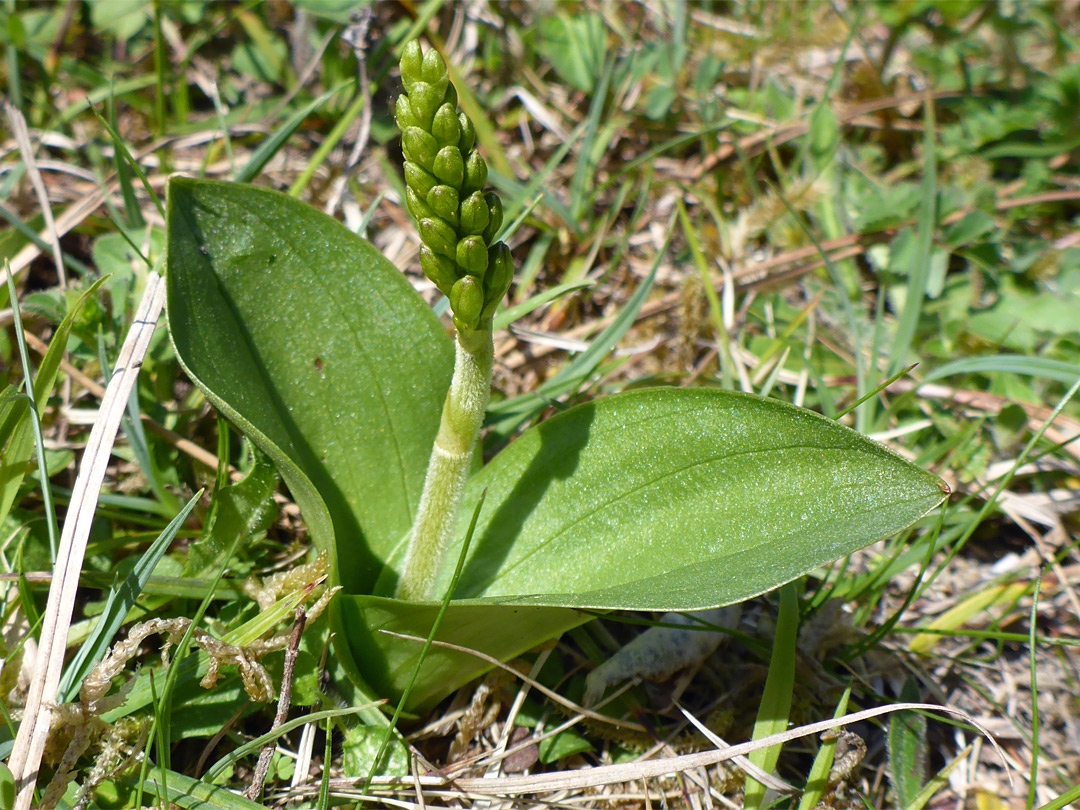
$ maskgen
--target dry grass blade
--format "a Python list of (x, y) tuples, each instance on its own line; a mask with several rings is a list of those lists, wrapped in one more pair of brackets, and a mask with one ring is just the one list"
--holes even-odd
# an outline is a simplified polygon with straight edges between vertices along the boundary
[[(743, 756), (738, 756), (732, 761), (747, 774), (767, 787), (782, 793), (795, 793), (799, 790), (789, 783), (764, 770)], [(676, 703), (676, 707), (691, 724), (719, 750), (726, 750), (731, 747), (727, 742), (717, 735), (689, 711), (680, 705)]]
[(465, 792), (480, 795), (521, 795), (590, 788), (664, 776), (698, 768), (707, 767), (745, 755), (755, 750), (787, 742), (893, 712), (905, 710), (915, 710), (949, 714), (960, 718), (976, 728), (989, 739), (1005, 763), (1004, 754), (990, 733), (966, 712), (955, 708), (923, 703), (898, 703), (857, 712), (838, 718), (813, 723), (754, 741), (732, 746), (725, 749), (682, 755), (659, 760), (642, 761), (537, 775), (509, 776), (498, 779), (480, 778), (458, 778), (451, 780), (434, 777), (421, 778), (424, 788), (450, 785)]
[[(424, 787), (440, 787), (450, 785), (459, 790), (479, 795), (519, 795), (604, 786), (663, 776), (699, 768), (708, 767), (744, 756), (752, 751), (778, 745), (895, 711), (916, 710), (943, 713), (958, 717), (975, 728), (990, 741), (1004, 764), (1011, 786), (1012, 777), (1007, 758), (991, 733), (967, 712), (947, 706), (919, 703), (896, 703), (802, 726), (756, 740), (721, 749), (660, 759), (544, 774), (502, 777), (497, 779), (425, 777), (421, 781)], [(517, 671), (475, 650), (434, 640), (432, 645), (473, 655), (513, 673), (550, 698), (583, 714), (606, 722), (610, 719), (581, 708)], [(413, 642), (424, 643), (424, 638), (383, 630), (379, 632)]]
[(4, 111), (10, 127), (15, 136), (21, 156), (44, 218), (46, 235), (53, 252), (60, 284), (62, 288), (68, 285), (56, 226), (49, 203), (48, 195), (34, 156), (34, 151), (25, 119), (20, 111), (9, 102), (5, 102)]
[(88, 439), (61, 536), (58, 557), (42, 626), (37, 669), (31, 683), (23, 719), (8, 764), (15, 778), (17, 792), (14, 810), (30, 810), (42, 754), (49, 733), (52, 711), (63, 666), (69, 627), (92, 519), (119, 425), (163, 306), (165, 293), (164, 282), (158, 274), (152, 272), (147, 278), (144, 294), (122, 347), (97, 420)]

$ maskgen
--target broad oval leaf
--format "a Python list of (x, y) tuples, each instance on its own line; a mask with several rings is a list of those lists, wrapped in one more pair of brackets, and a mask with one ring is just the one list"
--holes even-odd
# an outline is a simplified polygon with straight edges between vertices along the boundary
[[(506, 660), (592, 617), (578, 609), (697, 610), (738, 602), (769, 590), (906, 527), (942, 502), (949, 490), (943, 482), (884, 447), (823, 416), (774, 400), (716, 390), (652, 389), (613, 396), (573, 408), (524, 433), (469, 482), (459, 534), (462, 538), (480, 491), (488, 490), (459, 586), (437, 638)], [(376, 629), (425, 636), (437, 611), (436, 605), (415, 605), (375, 597), (347, 596), (341, 610), (368, 628), (347, 633), (355, 659), (365, 661), (365, 676), (385, 694), (400, 694), (418, 650)], [(491, 667), (476, 656), (434, 647), (408, 701), (421, 709)], [(439, 589), (448, 588), (452, 566), (448, 566)]]
[(625, 393), (578, 406), (524, 433), (470, 481), (466, 502), (474, 502), (484, 487), (488, 492), (455, 598), (522, 604), (600, 609), (693, 610), (734, 603), (767, 591), (868, 544), (902, 530), (943, 501), (949, 491), (944, 482), (877, 443), (821, 415), (779, 401), (719, 390), (661, 388)]
[(370, 589), (388, 553), (412, 522), (453, 364), (452, 342), (432, 312), (397, 269), (367, 242), (335, 220), (286, 195), (246, 185), (175, 178), (169, 184), (167, 277), (169, 330), (182, 366), (210, 400), (272, 458), (296, 498), (315, 541), (332, 552), (334, 573), (347, 591), (362, 593)]

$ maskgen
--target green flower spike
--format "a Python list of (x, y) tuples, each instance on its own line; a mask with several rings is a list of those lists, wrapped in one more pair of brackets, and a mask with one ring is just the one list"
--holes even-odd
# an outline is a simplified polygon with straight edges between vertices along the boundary
[[(426, 276), (451, 300), (455, 324), (459, 330), (485, 329), (512, 281), (512, 272), (487, 272), (493, 250), (510, 255), (504, 244), (492, 242), (502, 223), (502, 203), (494, 192), (483, 193), (487, 178), (487, 165), (475, 147), (475, 130), (471, 121), (457, 109), (457, 94), (451, 84), (443, 57), (433, 48), (424, 53), (416, 40), (404, 47), (400, 62), (402, 81), (406, 91), (396, 102), (396, 118), (402, 133), (408, 208), (416, 220), (422, 241), (428, 252), (421, 251), (421, 265)], [(470, 281), (468, 295), (450, 295), (458, 281), (470, 275), (479, 286)], [(467, 312), (459, 312), (459, 302), (468, 301)]]
[(396, 114), (405, 158), (406, 206), (416, 221), (422, 243), (419, 260), (425, 275), (449, 298), (457, 339), (455, 367), (403, 563), (398, 571), (390, 570), (383, 576), (396, 577), (395, 596), (405, 600), (430, 601), (443, 596), (434, 589), (438, 571), (450, 563), (444, 557), (453, 532), (489, 397), (493, 362), (492, 319), (513, 278), (513, 262), (508, 246), (494, 240), (503, 222), (502, 204), (495, 192), (485, 191), (488, 167), (476, 148), (476, 131), (471, 121), (458, 110), (457, 95), (441, 55), (433, 49), (424, 52), (415, 40), (402, 51), (400, 66), (405, 93), (396, 100)]

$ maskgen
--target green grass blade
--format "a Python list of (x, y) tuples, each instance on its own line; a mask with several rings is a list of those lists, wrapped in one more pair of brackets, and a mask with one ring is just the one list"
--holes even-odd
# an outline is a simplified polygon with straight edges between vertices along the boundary
[(585, 192), (586, 184), (594, 169), (594, 149), (601, 126), (601, 122), (606, 119), (605, 110), (608, 92), (614, 70), (615, 56), (612, 52), (607, 60), (595, 89), (585, 121), (586, 128), (570, 191), (570, 206), (575, 225), (579, 225), (586, 208), (587, 201)]
[(836, 414), (834, 418), (839, 419), (853, 411), (868, 400), (889, 387), (894, 382), (901, 377), (906, 375), (915, 368), (918, 364), (913, 364), (902, 369), (859, 398), (849, 406)]
[(162, 25), (163, 3), (154, 3), (154, 69), (156, 84), (156, 90), (154, 102), (154, 123), (159, 137), (164, 135), (166, 127), (166, 76), (169, 62), (167, 55)]
[(1057, 798), (1039, 807), (1038, 810), (1062, 810), (1073, 805), (1076, 802), (1080, 801), (1080, 786), (1079, 784)]
[(171, 804), (186, 810), (264, 810), (264, 806), (250, 800), (239, 794), (222, 787), (210, 784), (204, 780), (199, 780), (178, 772), (169, 770), (158, 775), (154, 773), (148, 774), (143, 784), (148, 790), (160, 792)]
[(354, 83), (354, 80), (349, 80), (327, 91), (295, 112), (275, 130), (273, 134), (260, 144), (254, 151), (246, 164), (235, 174), (234, 181), (242, 183), (250, 183), (282, 147), (307, 117), (337, 93)]
[(1039, 377), (1070, 384), (1080, 377), (1080, 364), (1071, 363), (1045, 358), (1008, 354), (995, 354), (958, 359), (942, 365), (926, 374), (922, 381), (926, 383), (953, 376), (976, 374), (1007, 373)]
[(577, 282), (562, 284), (548, 289), (516, 305), (498, 313), (493, 320), (493, 330), (504, 329), (517, 320), (526, 316), (532, 312), (550, 302), (570, 293), (593, 286), (593, 281), (586, 280)]
[[(816, 756), (808, 776), (806, 786), (800, 798), (798, 810), (813, 810), (819, 803), (827, 785), (828, 777), (834, 763), (837, 739), (830, 739), (823, 742)], [(850, 684), (845, 690), (838, 704), (833, 717), (837, 719), (845, 715), (852, 690)]]
[(1044, 571), (1040, 571), (1040, 575), (1036, 579), (1029, 620), (1029, 633), (1028, 646), (1030, 665), (1031, 723), (1031, 760), (1027, 801), (1026, 809), (1031, 810), (1035, 806), (1039, 760), (1040, 716), (1038, 702), (1039, 693), (1038, 685), (1037, 642), (1036, 634), (1039, 602)]
[[(506, 197), (504, 221), (513, 223), (524, 208), (536, 204), (531, 202), (541, 192), (545, 206), (555, 213), (569, 226), (573, 227), (573, 218), (571, 213), (555, 195), (546, 190), (546, 184), (549, 177), (568, 155), (573, 147), (585, 132), (586, 124), (582, 123), (577, 126), (567, 139), (544, 164), (540, 171), (533, 174), (528, 184), (522, 187), (511, 179), (513, 174), (503, 174), (494, 170), (489, 173), (490, 182)], [(513, 231), (509, 228), (504, 228), (503, 233), (496, 236), (503, 239)]]
[[(794, 584), (788, 584), (780, 589), (780, 605), (769, 669), (753, 733), (752, 739), (756, 740), (784, 731), (788, 725), (793, 693), (799, 613), (798, 601)], [(768, 773), (773, 773), (782, 747), (777, 745), (752, 752), (749, 756), (750, 761)], [(744, 810), (758, 810), (762, 805), (766, 791), (766, 786), (747, 775), (745, 793)]]
[(119, 133), (112, 125), (98, 110), (94, 105), (90, 108), (99, 121), (107, 130), (113, 142), (117, 155), (117, 162), (121, 157), (139, 178), (144, 188), (157, 208), (162, 217), (165, 217), (165, 208), (141, 167), (131, 154)]
[(337, 145), (355, 119), (369, 102), (369, 98), (358, 92), (356, 97), (335, 124), (331, 131), (320, 144), (288, 191), (289, 196), (299, 197), (307, 187), (315, 173)]
[(52, 130), (63, 131), (70, 122), (88, 110), (112, 97), (117, 98), (140, 91), (153, 86), (156, 82), (156, 77), (151, 74), (145, 74), (97, 87), (62, 110), (55, 119), (48, 124), (47, 128)]
[(668, 235), (655, 260), (648, 277), (642, 282), (614, 321), (595, 338), (588, 348), (534, 392), (498, 403), (488, 408), (489, 419), (500, 434), (507, 435), (523, 423), (534, 416), (550, 403), (552, 398), (575, 389), (592, 374), (602, 361), (607, 357), (633, 324), (655, 279), (658, 268), (667, 251), (673, 232), (674, 216), (665, 231)]
[(247, 742), (216, 761), (206, 772), (202, 778), (204, 782), (210, 782), (224, 772), (226, 768), (244, 757), (257, 752), (265, 745), (302, 726), (324, 720), (355, 715), (366, 711), (376, 704), (365, 704), (365, 705), (340, 709), (331, 709), (315, 712), (290, 719), (268, 732)]
[[(114, 138), (114, 149), (113, 160), (124, 203), (126, 224), (129, 228), (136, 229), (144, 227), (145, 223), (131, 181), (131, 175), (125, 153), (115, 144), (117, 139)], [(110, 96), (107, 109), (112, 133), (117, 131), (115, 104), (114, 98)], [(125, 230), (122, 226), (119, 231), (126, 236)]]
[(48, 480), (40, 419), (54, 386), (75, 318), (85, 303), (93, 296), (104, 281), (100, 279), (85, 291), (73, 305), (56, 330), (35, 376), (31, 382), (29, 356), (25, 342), (17, 293), (12, 276), (8, 267), (7, 286), (10, 298), (16, 338), (23, 370), (28, 407), (23, 421), (14, 427), (0, 467), (0, 523), (9, 514), (25, 474), (25, 466), (33, 452), (33, 447), (37, 446), (38, 468), (49, 534), (51, 558), (55, 560), (57, 541), (59, 533)]
[(936, 121), (934, 104), (928, 99), (924, 106), (923, 169), (922, 197), (917, 222), (917, 240), (911, 266), (908, 270), (906, 296), (903, 309), (892, 344), (888, 366), (889, 374), (897, 373), (907, 362), (925, 300), (930, 268), (930, 258), (933, 247), (933, 238), (937, 217), (936, 209), (938, 189), (937, 182)]
[(83, 680), (90, 670), (104, 655), (128, 613), (134, 605), (158, 563), (188, 516), (201, 497), (203, 490), (199, 490), (189, 501), (166, 528), (143, 554), (125, 581), (117, 587), (110, 590), (105, 606), (91, 635), (65, 669), (59, 688), (62, 703), (75, 700)]

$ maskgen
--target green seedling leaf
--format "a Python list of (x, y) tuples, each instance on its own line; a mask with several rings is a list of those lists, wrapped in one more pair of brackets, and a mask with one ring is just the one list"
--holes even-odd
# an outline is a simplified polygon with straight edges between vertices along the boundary
[[(896, 806), (907, 808), (913, 804), (923, 788), (928, 753), (927, 742), (927, 721), (924, 715), (911, 711), (895, 712), (890, 718), (888, 744), (891, 783), (896, 795)], [(916, 681), (909, 676), (902, 687), (899, 698), (903, 702), (920, 702), (921, 696)]]
[(202, 495), (201, 489), (183, 508), (161, 533), (141, 557), (129, 576), (119, 587), (110, 590), (104, 609), (92, 633), (65, 670), (59, 688), (59, 694), (63, 702), (74, 701), (84, 679), (94, 665), (102, 659), (146, 583), (184, 522)]
[(330, 552), (335, 577), (350, 592), (362, 593), (371, 587), (388, 553), (412, 523), (452, 367), (452, 343), (433, 314), (404, 277), (369, 244), (336, 221), (281, 193), (240, 185), (175, 178), (170, 182), (168, 218), (168, 315), (171, 335), (181, 364), (212, 402), (274, 461), (302, 511), (315, 541)]
[(209, 578), (224, 564), (223, 556), (228, 552), (237, 536), (250, 537), (265, 531), (277, 515), (279, 509), (273, 499), (279, 480), (277, 472), (267, 455), (255, 450), (253, 467), (241, 481), (214, 491), (211, 513), (204, 538), (192, 545), (184, 570), (186, 577)]
[(925, 785), (902, 810), (921, 810), (940, 792), (946, 789), (949, 785), (949, 778), (951, 774), (960, 764), (966, 760), (971, 751), (973, 746), (969, 745), (961, 751), (928, 781)]
[(540, 761), (545, 764), (553, 763), (574, 755), (594, 750), (593, 746), (588, 739), (573, 730), (566, 730), (554, 736), (543, 739), (538, 746), (538, 756)]
[[(465, 503), (488, 487), (487, 501), (455, 596), (437, 638), (506, 660), (591, 618), (575, 609), (699, 610), (738, 602), (767, 591), (909, 525), (945, 499), (945, 484), (878, 444), (822, 416), (778, 401), (718, 390), (652, 389), (616, 395), (573, 408), (526, 432), (488, 464), (467, 486)], [(424, 637), (439, 606), (344, 594), (338, 596), (346, 641), (369, 683), (383, 695), (400, 694), (416, 652), (381, 630)], [(409, 702), (421, 709), (489, 668), (491, 664), (466, 653), (436, 647), (431, 652)], [(436, 590), (444, 593), (451, 573), (446, 571)], [(401, 548), (390, 563), (400, 563)]]

